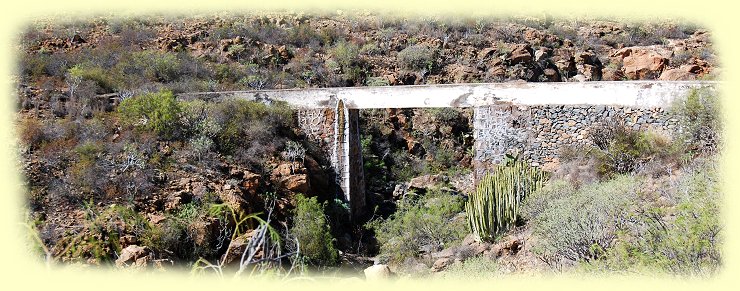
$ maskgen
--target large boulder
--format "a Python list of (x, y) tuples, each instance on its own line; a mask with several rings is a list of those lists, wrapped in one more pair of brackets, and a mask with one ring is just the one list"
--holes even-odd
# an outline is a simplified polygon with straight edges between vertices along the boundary
[(696, 74), (692, 73), (691, 70), (694, 67), (685, 65), (677, 68), (666, 70), (660, 75), (659, 80), (669, 81), (688, 80), (696, 80)]
[(511, 55), (509, 58), (511, 64), (513, 65), (521, 63), (530, 63), (533, 59), (533, 52), (531, 47), (527, 44), (517, 44), (512, 49)]
[(133, 266), (136, 267), (143, 267), (147, 266), (152, 259), (153, 255), (148, 248), (136, 245), (129, 245), (121, 251), (119, 258), (115, 262), (116, 266), (121, 267)]
[(311, 192), (311, 187), (309, 175), (305, 166), (299, 162), (286, 162), (279, 165), (272, 171), (271, 180), (283, 192), (287, 191), (289, 192), (302, 193), (306, 194)]
[(192, 193), (186, 190), (181, 190), (179, 191), (173, 192), (168, 195), (165, 202), (164, 209), (167, 211), (171, 211), (180, 207), (180, 205), (189, 203), (192, 198)]
[(577, 66), (578, 71), (589, 81), (600, 81), (602, 78), (602, 68), (603, 66), (596, 54), (590, 51), (586, 51), (579, 54), (576, 60)]
[(285, 177), (280, 180), (280, 187), (288, 190), (293, 192), (302, 193), (309, 193), (310, 189), (309, 178), (308, 180), (308, 175), (304, 174), (296, 174)]
[(431, 270), (434, 272), (438, 272), (443, 270), (452, 265), (455, 261), (453, 258), (449, 257), (444, 257), (436, 260), (435, 261), (432, 266)]
[(483, 61), (492, 57), (496, 57), (495, 56), (498, 50), (496, 47), (488, 47), (490, 48), (485, 48), (480, 50), (477, 54), (477, 57), (479, 61)]
[(478, 72), (476, 69), (470, 66), (466, 66), (457, 64), (453, 64), (449, 70), (455, 83), (468, 83), (472, 82), (477, 79)]
[(244, 208), (247, 204), (246, 199), (242, 196), (242, 192), (237, 188), (227, 184), (223, 186), (223, 190), (218, 192), (219, 198), (226, 204), (232, 208), (236, 210), (247, 210)]
[(413, 178), (409, 181), (409, 188), (416, 189), (426, 189), (432, 187), (437, 184), (441, 182), (445, 182), (449, 179), (446, 176), (437, 174), (435, 175), (426, 175)]
[(555, 63), (558, 69), (562, 72), (564, 77), (569, 78), (570, 78), (578, 74), (575, 58), (571, 56), (571, 57), (566, 58), (556, 61)]
[(626, 77), (633, 80), (648, 79), (653, 79), (658, 77), (666, 67), (668, 65), (670, 55), (666, 55), (665, 51), (658, 48), (650, 47), (628, 47), (619, 50), (612, 55), (612, 57), (622, 57), (622, 61), (623, 65), (622, 69)]
[(364, 270), (366, 280), (370, 281), (387, 279), (391, 277), (392, 273), (390, 269), (387, 265), (381, 264), (377, 264), (379, 265), (374, 265), (369, 267)]
[(250, 195), (254, 195), (257, 193), (259, 185), (260, 185), (261, 177), (260, 175), (253, 173), (249, 171), (245, 171), (241, 185), (244, 189), (245, 192)]

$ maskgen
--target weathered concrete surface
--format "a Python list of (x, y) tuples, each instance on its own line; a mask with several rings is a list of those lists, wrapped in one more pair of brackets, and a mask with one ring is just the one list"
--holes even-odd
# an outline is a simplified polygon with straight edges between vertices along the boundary
[(716, 87), (719, 82), (707, 81), (600, 81), (594, 82), (512, 83), (491, 83), (401, 86), (325, 88), (218, 92), (192, 93), (179, 94), (180, 98), (225, 98), (232, 97), (266, 101), (271, 100), (285, 101), (297, 108), (334, 108), (339, 100), (343, 100), (347, 108), (354, 109), (385, 108), (477, 107), (508, 103), (519, 105), (602, 105), (640, 107), (662, 107), (668, 104), (673, 98), (684, 94), (693, 88)]
[(358, 217), (364, 214), (366, 202), (364, 191), (365, 189), (362, 157), (360, 145), (360, 137), (358, 121), (359, 119), (359, 110), (346, 108), (341, 100), (337, 104), (335, 111), (335, 136), (334, 143), (331, 154), (332, 165), (335, 171), (337, 181), (336, 182), (339, 186), (340, 195), (349, 203), (351, 215), (353, 219)]

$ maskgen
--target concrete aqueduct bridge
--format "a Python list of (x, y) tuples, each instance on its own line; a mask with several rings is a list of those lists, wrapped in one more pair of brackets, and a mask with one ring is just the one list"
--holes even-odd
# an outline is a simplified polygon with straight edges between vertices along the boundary
[(402, 86), (325, 88), (187, 93), (178, 95), (184, 99), (198, 98), (203, 99), (241, 98), (269, 103), (273, 100), (284, 101), (297, 110), (299, 126), (309, 139), (317, 143), (331, 158), (339, 196), (349, 202), (353, 218), (365, 212), (365, 190), (358, 120), (359, 110), (377, 108), (423, 108), (474, 107), (474, 139), (473, 174), (475, 181), (494, 165), (502, 161), (506, 153), (516, 153), (536, 167), (558, 162), (558, 151), (563, 147), (590, 143), (588, 132), (591, 126), (610, 118), (619, 120), (637, 130), (656, 129), (671, 134), (678, 130), (676, 121), (666, 114), (666, 109), (678, 97), (687, 95), (691, 89), (718, 90), (719, 82), (703, 81), (602, 81), (596, 82), (524, 83), (491, 83)]

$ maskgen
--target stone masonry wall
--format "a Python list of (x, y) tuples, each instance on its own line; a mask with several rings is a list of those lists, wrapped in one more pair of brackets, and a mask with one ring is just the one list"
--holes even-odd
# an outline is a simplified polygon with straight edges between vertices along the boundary
[(553, 162), (562, 148), (594, 144), (590, 138), (590, 131), (594, 125), (602, 123), (609, 119), (620, 121), (626, 126), (634, 130), (645, 131), (649, 129), (658, 130), (670, 134), (676, 129), (678, 120), (670, 117), (663, 108), (641, 108), (598, 106), (534, 106), (517, 108), (529, 113), (526, 122), (531, 134), (528, 140), (529, 152), (527, 156), (534, 165), (542, 165), (549, 162)]
[(313, 142), (324, 152), (329, 156), (331, 152), (334, 140), (334, 131), (335, 127), (334, 123), (335, 115), (335, 110), (323, 108), (305, 109), (296, 110), (298, 126), (308, 139)]
[(596, 125), (610, 119), (620, 121), (634, 130), (647, 130), (651, 128), (672, 135), (677, 129), (677, 119), (671, 118), (663, 108), (639, 108), (616, 106), (592, 105), (554, 105), (524, 106), (499, 105), (495, 106), (479, 107), (475, 109), (474, 134), (476, 138), (474, 159), (475, 177), (480, 177), (493, 165), (503, 161), (507, 153), (514, 155), (520, 154), (520, 158), (525, 159), (535, 166), (543, 166), (559, 162), (558, 154), (564, 148), (591, 145), (590, 130)]
[(338, 197), (343, 197), (350, 205), (353, 217), (363, 214), (365, 205), (363, 165), (360, 146), (358, 120), (360, 112), (356, 109), (346, 109), (341, 101), (338, 109), (321, 108), (307, 109), (299, 109), (296, 114), (298, 126), (310, 142), (319, 148), (327, 157), (331, 157), (330, 163), (334, 171), (334, 178)]

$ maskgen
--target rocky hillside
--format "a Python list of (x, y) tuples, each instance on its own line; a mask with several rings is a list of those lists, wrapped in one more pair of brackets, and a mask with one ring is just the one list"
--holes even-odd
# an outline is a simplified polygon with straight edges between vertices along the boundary
[[(174, 17), (98, 18), (65, 23), (39, 21), (21, 35), (21, 104), (26, 109), (65, 104), (71, 88), (81, 94), (115, 93), (127, 96), (166, 87), (176, 92), (195, 91), (352, 86), (400, 85), (523, 80), (533, 82), (548, 81), (634, 80), (647, 79), (678, 80), (715, 78), (718, 72), (708, 31), (691, 25), (675, 23), (639, 23), (629, 24), (605, 21), (563, 20), (521, 18), (505, 19), (400, 19), (362, 13), (338, 15), (278, 14)], [(70, 73), (95, 82), (87, 86), (68, 81)]]
[[(336, 191), (327, 157), (297, 129), (295, 112), (285, 106), (233, 100), (214, 102), (176, 99), (177, 92), (246, 90), (349, 86), (373, 86), (515, 81), (546, 82), (659, 79), (664, 80), (714, 79), (719, 73), (707, 30), (679, 23), (621, 23), (605, 21), (533, 19), (402, 19), (364, 13), (314, 15), (290, 13), (270, 13), (257, 15), (209, 15), (177, 17), (93, 18), (65, 23), (40, 19), (20, 35), (18, 82), (18, 132), (28, 190), (29, 223), (37, 232), (37, 248), (53, 260), (97, 264), (202, 267), (207, 261), (233, 267), (245, 252), (255, 267), (294, 270), (287, 265), (332, 266), (341, 261), (348, 266), (369, 264), (362, 256), (387, 255), (395, 259), (442, 252), (443, 243), (460, 242), (479, 253), (515, 253), (521, 248), (519, 239), (497, 244), (473, 243), (464, 226), (463, 200), (475, 187), (470, 184), (471, 111), (453, 109), (407, 110), (363, 110), (360, 122), (369, 204), (375, 210), (363, 221), (349, 222), (346, 204), (335, 196)], [(421, 244), (393, 253), (382, 245), (404, 235), (407, 226), (393, 220), (408, 215), (412, 225), (420, 217), (446, 233)], [(448, 250), (444, 260), (429, 266), (436, 271), (450, 268), (455, 260)], [(265, 242), (260, 248), (249, 244), (258, 240)]]

